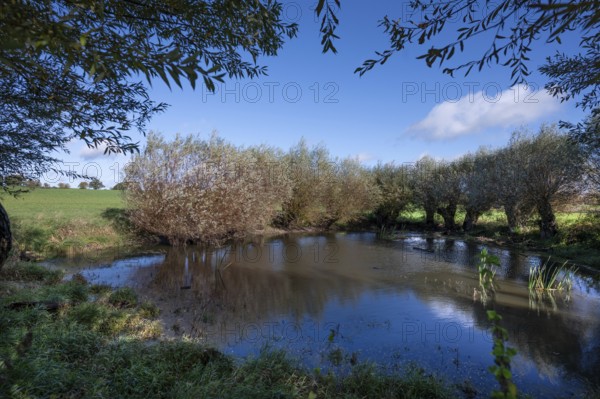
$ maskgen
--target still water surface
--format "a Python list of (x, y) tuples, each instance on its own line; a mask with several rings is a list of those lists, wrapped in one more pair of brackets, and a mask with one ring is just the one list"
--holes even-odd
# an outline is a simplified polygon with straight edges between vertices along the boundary
[(519, 351), (512, 364), (514, 379), (520, 389), (537, 397), (578, 397), (588, 385), (600, 386), (600, 295), (596, 277), (582, 274), (576, 276), (571, 294), (531, 301), (527, 288), (529, 267), (540, 265), (545, 260), (504, 249), (489, 248), (502, 261), (496, 277), (499, 287), (494, 303), (483, 304), (476, 290), (479, 284), (476, 264), (482, 245), (449, 238), (431, 238), (411, 233), (396, 241), (381, 241), (373, 233), (338, 233), (312, 235), (293, 234), (264, 239), (217, 250), (206, 250), (201, 248), (167, 249), (166, 253), (118, 260), (111, 263), (86, 268), (83, 273), (91, 282), (134, 287), (141, 295), (151, 299), (161, 307), (166, 328), (172, 334), (193, 336), (236, 356), (256, 355), (262, 348), (285, 348), (308, 366), (345, 372), (357, 361), (371, 361), (393, 373), (413, 362), (428, 371), (443, 376), (450, 382), (471, 385), (480, 395), (487, 396), (496, 383), (487, 369), (493, 363), (492, 342), (485, 310), (494, 306), (503, 318), (503, 326), (509, 331), (510, 345)]

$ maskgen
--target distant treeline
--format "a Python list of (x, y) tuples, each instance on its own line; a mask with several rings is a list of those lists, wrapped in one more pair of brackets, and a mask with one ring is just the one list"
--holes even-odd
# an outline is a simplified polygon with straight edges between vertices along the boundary
[[(216, 136), (206, 140), (194, 136), (178, 137), (169, 142), (158, 134), (149, 134), (146, 148), (126, 167), (124, 183), (126, 203), (133, 223), (142, 230), (165, 237), (174, 245), (239, 236), (271, 225), (287, 228), (317, 227), (328, 229), (335, 224), (361, 221), (382, 227), (394, 227), (401, 212), (410, 207), (418, 207), (424, 210), (426, 224), (433, 226), (436, 212), (444, 219), (444, 229), (469, 231), (475, 227), (481, 214), (493, 208), (503, 208), (510, 231), (516, 231), (536, 213), (542, 238), (554, 236), (558, 229), (554, 213), (556, 207), (579, 197), (599, 192), (592, 175), (599, 172), (590, 168), (589, 155), (578, 142), (553, 125), (543, 125), (536, 134), (518, 129), (505, 147), (493, 150), (483, 148), (453, 161), (440, 161), (426, 156), (413, 163), (398, 164), (390, 163), (365, 168), (356, 158), (340, 159), (331, 155), (323, 145), (309, 147), (303, 140), (286, 152), (269, 146), (238, 147)], [(464, 208), (465, 216), (461, 226), (454, 224), (459, 207)]]

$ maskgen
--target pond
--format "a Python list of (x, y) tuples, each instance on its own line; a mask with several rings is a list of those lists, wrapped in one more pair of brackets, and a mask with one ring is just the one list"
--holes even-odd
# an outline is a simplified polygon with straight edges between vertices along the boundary
[[(408, 234), (395, 241), (379, 240), (374, 233), (333, 233), (312, 235), (294, 234), (258, 239), (215, 251), (194, 247), (164, 249), (165, 253), (117, 260), (108, 264), (88, 267), (81, 272), (93, 283), (133, 287), (143, 296), (149, 298), (161, 308), (163, 321), (170, 334), (192, 336), (236, 356), (252, 355), (264, 348), (284, 348), (308, 367), (345, 373), (357, 362), (373, 362), (390, 372), (400, 372), (411, 363), (486, 396), (497, 384), (487, 368), (493, 364), (492, 344), (486, 312), (493, 304), (484, 305), (476, 290), (479, 286), (477, 263), (483, 245), (450, 238)], [(526, 256), (510, 250), (492, 247), (488, 250), (500, 258), (501, 264), (496, 276), (498, 288), (493, 307), (503, 316), (502, 324), (509, 332), (509, 344), (519, 352), (512, 362), (514, 380), (520, 390), (536, 397), (579, 396), (588, 385), (600, 386), (600, 295), (594, 274), (577, 273), (570, 295), (560, 294), (541, 300), (530, 299), (527, 286), (530, 266), (540, 266), (545, 260), (535, 256)]]

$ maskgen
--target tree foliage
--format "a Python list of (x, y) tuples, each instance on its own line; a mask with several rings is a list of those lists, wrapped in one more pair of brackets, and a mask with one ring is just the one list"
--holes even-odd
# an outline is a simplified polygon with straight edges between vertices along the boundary
[(92, 178), (89, 183), (89, 187), (94, 190), (100, 190), (98, 189), (104, 188), (104, 184), (97, 178)]
[(410, 179), (412, 171), (409, 165), (396, 165), (392, 163), (379, 164), (373, 169), (372, 173), (379, 192), (379, 200), (373, 212), (376, 224), (381, 227), (394, 227), (399, 216), (411, 203), (412, 199), (412, 192)]
[(330, 228), (335, 223), (351, 221), (364, 215), (374, 207), (377, 199), (377, 190), (367, 169), (354, 159), (339, 160), (332, 157), (324, 146), (308, 147), (303, 140), (286, 153), (266, 146), (244, 148), (235, 146), (215, 136), (206, 141), (193, 136), (178, 137), (170, 143), (157, 134), (150, 134), (146, 148), (127, 167), (124, 181), (126, 202), (133, 222), (139, 229), (166, 238), (174, 245), (190, 242), (208, 242), (237, 237), (261, 230), (272, 223), (286, 227), (311, 227)]
[(480, 149), (476, 154), (468, 154), (454, 161), (436, 161), (426, 156), (417, 161), (412, 177), (416, 202), (425, 209), (427, 225), (434, 224), (433, 216), (437, 212), (444, 220), (444, 227), (449, 230), (455, 229), (455, 216), (459, 205), (464, 206), (465, 214), (462, 228), (466, 231), (472, 230), (481, 214), (493, 207), (503, 207), (511, 233), (518, 231), (536, 210), (538, 217), (542, 239), (554, 236), (558, 230), (554, 214), (554, 208), (571, 200), (574, 196), (582, 191), (581, 176), (583, 172), (584, 159), (580, 147), (555, 125), (542, 125), (536, 134), (523, 129), (515, 131), (508, 145), (495, 151)]
[(284, 173), (289, 175), (291, 187), (291, 195), (282, 204), (282, 211), (278, 219), (281, 225), (287, 227), (300, 227), (316, 225), (323, 216), (322, 198), (329, 178), (334, 167), (328, 151), (323, 145), (317, 145), (310, 148), (302, 138), (297, 144), (291, 147), (282, 161)]
[(438, 205), (438, 197), (437, 193), (439, 181), (439, 176), (437, 167), (437, 163), (431, 156), (424, 156), (415, 163), (415, 167), (411, 179), (411, 184), (414, 194), (414, 199), (417, 204), (423, 207), (426, 215), (426, 225), (432, 227), (434, 224), (434, 218)]
[(335, 223), (344, 223), (359, 219), (374, 208), (378, 201), (378, 195), (377, 188), (368, 172), (360, 163), (356, 158), (346, 158), (344, 159), (335, 159), (332, 172), (329, 176), (323, 194), (323, 205), (324, 213), (321, 217), (320, 225), (329, 228)]
[(580, 148), (581, 153), (585, 158), (585, 174), (587, 185), (587, 189), (591, 190), (591, 194), (597, 196), (600, 194), (600, 108), (594, 110), (591, 115), (587, 117), (584, 121), (577, 124), (572, 124), (566, 123), (564, 127), (569, 129), (569, 135), (574, 143)]
[(3, 95), (0, 102), (0, 174), (25, 173), (36, 175), (52, 167), (55, 160), (49, 154), (54, 150), (63, 150), (66, 142), (74, 138), (81, 139), (89, 146), (106, 145), (106, 152), (133, 152), (138, 146), (125, 134), (132, 129), (144, 132), (151, 116), (165, 109), (165, 104), (153, 102), (149, 97), (142, 76), (149, 84), (158, 77), (170, 86), (172, 82), (181, 87), (186, 80), (194, 87), (200, 78), (209, 89), (214, 89), (214, 81), (222, 81), (224, 77), (254, 77), (266, 73), (266, 69), (256, 63), (261, 55), (275, 55), (286, 37), (293, 37), (298, 27), (281, 21), (281, 3), (250, 0), (232, 1), (173, 0), (162, 2), (72, 0), (41, 1), (11, 0), (0, 4), (0, 85)]
[(302, 140), (290, 149), (282, 161), (291, 185), (291, 195), (282, 205), (282, 211), (279, 216), (279, 223), (286, 227), (300, 227), (317, 226), (329, 228), (336, 222), (347, 222), (354, 219), (371, 210), (377, 200), (377, 189), (368, 173), (356, 159), (348, 158), (341, 160), (332, 156), (324, 145), (317, 145), (310, 147)]
[(491, 208), (494, 204), (496, 192), (491, 175), (495, 160), (492, 152), (481, 149), (473, 154), (467, 154), (458, 160), (460, 172), (460, 189), (462, 193), (462, 203), (465, 209), (465, 218), (462, 225), (463, 231), (471, 231), (475, 226), (480, 216)]
[(541, 238), (549, 238), (555, 235), (558, 229), (554, 213), (554, 205), (566, 202), (580, 190), (580, 180), (583, 170), (579, 150), (568, 138), (565, 134), (559, 131), (556, 125), (542, 125), (536, 135), (522, 135), (513, 145), (519, 147), (522, 155), (526, 161), (524, 172), (524, 184), (526, 188), (526, 195), (535, 206), (539, 217)]
[(437, 213), (441, 215), (444, 220), (444, 227), (448, 230), (453, 230), (456, 228), (455, 221), (456, 213), (459, 203), (462, 198), (462, 194), (461, 179), (462, 175), (461, 164), (458, 162), (451, 162), (443, 161), (437, 163), (436, 171), (437, 177), (437, 186), (434, 193), (437, 205)]
[(512, 232), (516, 232), (522, 228), (533, 212), (534, 206), (530, 196), (527, 195), (526, 176), (526, 165), (527, 161), (521, 147), (516, 144), (524, 133), (520, 131), (514, 131), (509, 143), (506, 147), (499, 149), (494, 155), (494, 164), (491, 170), (490, 176), (492, 180), (496, 198), (496, 204), (504, 209), (509, 229)]
[[(572, 31), (581, 32), (580, 48), (583, 52), (571, 55), (558, 52), (539, 70), (549, 78), (546, 88), (554, 95), (564, 101), (576, 96), (582, 96), (579, 106), (591, 109), (600, 104), (598, 85), (600, 81), (600, 8), (597, 1), (567, 1), (549, 0), (542, 2), (507, 0), (496, 2), (472, 0), (452, 0), (441, 2), (430, 0), (416, 0), (409, 3), (410, 14), (399, 18), (384, 16), (379, 23), (389, 41), (389, 48), (375, 53), (376, 57), (367, 60), (354, 71), (361, 75), (386, 62), (394, 55), (406, 50), (408, 46), (431, 44), (426, 51), (417, 57), (424, 60), (429, 67), (437, 64), (443, 68), (443, 72), (452, 76), (458, 72), (464, 72), (466, 77), (474, 68), (480, 70), (487, 65), (498, 64), (510, 68), (513, 84), (525, 83), (530, 72), (530, 56), (535, 42), (543, 38), (547, 43), (561, 43), (561, 37)], [(335, 14), (340, 5), (338, 1), (332, 4), (329, 0), (319, 0), (317, 13), (322, 19), (323, 52), (336, 50), (331, 40), (336, 39), (335, 30), (340, 22)], [(484, 50), (477, 53), (467, 48), (478, 37), (485, 37), (488, 43)], [(458, 57), (458, 53), (467, 53), (466, 57)]]

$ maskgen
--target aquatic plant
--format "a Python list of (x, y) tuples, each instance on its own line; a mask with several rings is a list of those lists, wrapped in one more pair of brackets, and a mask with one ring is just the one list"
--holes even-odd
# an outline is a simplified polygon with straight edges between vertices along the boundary
[(556, 267), (550, 261), (550, 257), (541, 267), (530, 266), (528, 286), (530, 292), (535, 291), (570, 291), (572, 287), (572, 275), (576, 272), (577, 268), (573, 266), (569, 266), (567, 261), (560, 266)]
[(496, 286), (494, 280), (496, 272), (496, 268), (499, 263), (497, 257), (489, 254), (486, 248), (483, 248), (480, 254), (480, 261), (478, 264), (478, 270), (480, 290), (475, 289), (474, 298), (479, 297), (484, 305), (486, 304), (489, 297), (489, 294), (495, 292)]
[(495, 286), (494, 279), (496, 272), (496, 268), (499, 264), (498, 257), (489, 254), (486, 248), (483, 248), (480, 254), (480, 261), (478, 265), (479, 282), (481, 287), (485, 290), (495, 290)]
[(396, 228), (392, 226), (392, 227), (381, 225), (380, 229), (377, 232), (377, 236), (379, 239), (386, 240), (393, 240), (396, 238), (397, 234)]
[[(492, 398), (516, 399), (517, 395), (517, 386), (512, 382), (511, 361), (512, 357), (516, 356), (517, 351), (513, 348), (506, 346), (506, 342), (508, 339), (508, 332), (505, 328), (501, 326), (502, 317), (493, 309), (487, 311), (487, 318), (492, 324), (492, 334), (494, 342), (492, 353), (494, 356), (494, 365), (490, 366), (489, 370), (494, 375), (500, 386), (500, 390), (492, 391)], [(496, 269), (499, 265), (499, 261), (498, 257), (489, 254), (485, 247), (480, 254), (480, 260), (478, 267), (480, 281), (480, 285), (482, 289), (482, 300), (484, 303), (489, 291), (493, 296), (496, 287), (494, 281)]]

